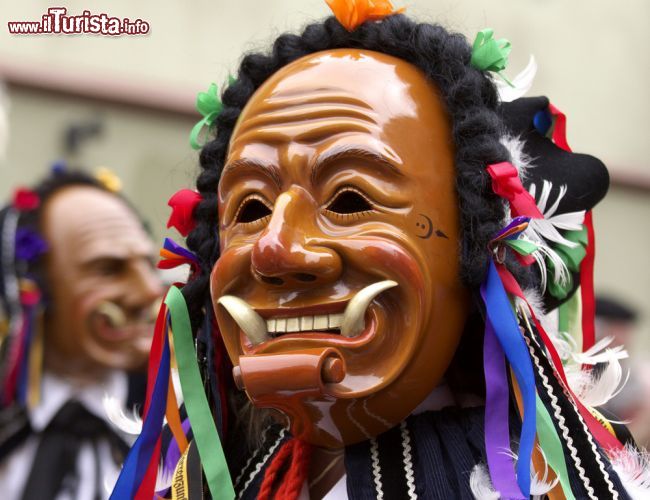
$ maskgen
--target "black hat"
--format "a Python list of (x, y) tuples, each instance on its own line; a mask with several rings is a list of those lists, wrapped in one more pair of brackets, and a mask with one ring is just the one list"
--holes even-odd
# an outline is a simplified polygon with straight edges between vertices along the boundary
[(592, 209), (606, 194), (609, 184), (609, 175), (606, 167), (599, 159), (589, 155), (567, 151), (558, 146), (549, 137), (554, 125), (553, 117), (549, 109), (549, 101), (547, 97), (522, 98), (502, 104), (500, 110), (503, 120), (509, 133), (523, 141), (523, 150), (531, 158), (533, 167), (527, 170), (522, 184), (528, 189), (533, 182), (539, 189), (544, 180), (550, 181), (555, 188), (565, 185), (568, 189), (558, 206), (558, 213), (566, 213)]
[[(519, 148), (527, 159), (525, 169), (519, 173), (524, 187), (531, 192), (534, 184), (534, 194), (540, 209), (549, 220), (558, 220), (558, 215), (589, 211), (605, 196), (609, 185), (609, 176), (605, 165), (598, 159), (590, 155), (575, 153), (558, 145), (552, 138), (556, 128), (563, 126), (563, 117), (558, 116), (546, 97), (521, 98), (511, 102), (501, 104), (500, 112), (509, 136), (514, 139), (505, 141), (506, 145), (510, 145), (514, 164), (516, 155), (513, 150)], [(543, 297), (544, 305), (547, 310), (553, 309), (572, 296), (579, 285), (580, 278), (577, 266), (569, 269), (570, 278), (565, 286), (559, 287), (549, 278)], [(564, 255), (562, 245), (555, 241), (547, 241), (549, 248), (556, 250), (555, 255)], [(575, 240), (570, 237), (566, 228), (558, 227), (560, 238), (567, 237), (575, 244)], [(551, 213), (550, 208), (557, 202), (557, 208)], [(581, 243), (584, 248), (587, 242), (584, 238)], [(555, 137), (558, 143), (565, 139)], [(580, 214), (574, 214), (574, 218), (580, 218)]]

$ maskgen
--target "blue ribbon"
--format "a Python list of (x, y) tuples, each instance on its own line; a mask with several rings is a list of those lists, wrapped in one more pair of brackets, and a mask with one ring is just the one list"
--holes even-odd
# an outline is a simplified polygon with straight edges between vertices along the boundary
[(117, 500), (134, 498), (137, 491), (144, 478), (158, 440), (161, 434), (166, 407), (170, 368), (170, 351), (168, 335), (166, 330), (164, 336), (164, 344), (158, 372), (156, 379), (148, 413), (145, 418), (141, 433), (135, 442), (127, 457), (120, 475), (109, 500)]
[(23, 315), (23, 319), (26, 323), (25, 328), (25, 334), (23, 338), (22, 351), (22, 358), (20, 361), (20, 365), (17, 386), (17, 399), (22, 404), (26, 406), (29, 383), (29, 370), (30, 360), (32, 353), (31, 345), (34, 337), (35, 320), (34, 307), (26, 306)]
[(536, 392), (534, 374), (527, 345), (519, 329), (518, 323), (500, 277), (493, 261), (491, 261), (486, 279), (481, 286), (481, 294), (486, 307), (487, 321), (489, 321), (498, 340), (514, 373), (521, 392), (524, 407), (517, 465), (517, 482), (525, 498), (530, 497), (530, 465), (535, 438), (536, 420)]

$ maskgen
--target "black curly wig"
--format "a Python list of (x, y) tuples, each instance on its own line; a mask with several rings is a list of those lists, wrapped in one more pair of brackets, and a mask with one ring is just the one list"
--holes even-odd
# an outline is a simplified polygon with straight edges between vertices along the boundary
[[(210, 272), (219, 255), (219, 242), (217, 212), (217, 189), (233, 130), (242, 110), (256, 90), (273, 74), (296, 59), (320, 51), (341, 48), (354, 48), (378, 51), (404, 60), (419, 68), (439, 89), (452, 123), (452, 130), (456, 151), (457, 187), (461, 216), (461, 277), (468, 289), (477, 290), (485, 274), (489, 257), (486, 250), (489, 240), (501, 227), (505, 212), (503, 201), (492, 192), (490, 178), (486, 170), (486, 165), (509, 160), (509, 152), (498, 140), (503, 133), (503, 126), (497, 110), (499, 101), (492, 81), (486, 73), (471, 66), (471, 47), (463, 35), (450, 32), (438, 25), (417, 23), (403, 15), (397, 13), (379, 22), (366, 22), (350, 33), (332, 16), (321, 22), (308, 25), (300, 35), (284, 34), (276, 39), (269, 54), (251, 53), (242, 59), (235, 81), (225, 89), (222, 95), (223, 108), (214, 127), (215, 137), (203, 147), (200, 156), (201, 171), (196, 184), (202, 198), (194, 213), (197, 225), (187, 238), (187, 246), (198, 255), (202, 268), (183, 289), (191, 313), (193, 328), (198, 328), (205, 312)], [(508, 262), (509, 267), (520, 277), (524, 271), (514, 262)]]

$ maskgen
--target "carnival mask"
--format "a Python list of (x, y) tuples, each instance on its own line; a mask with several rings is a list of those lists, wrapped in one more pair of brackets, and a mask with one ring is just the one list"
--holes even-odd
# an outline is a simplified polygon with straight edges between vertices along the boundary
[(260, 87), (243, 110), (232, 137), (218, 192), (221, 253), (211, 275), (211, 291), (218, 323), (239, 384), (256, 406), (278, 408), (290, 418), (292, 434), (315, 445), (335, 447), (367, 439), (387, 430), (408, 416), (441, 380), (456, 350), (467, 313), (468, 296), (459, 279), (459, 217), (455, 186), (454, 148), (448, 117), (436, 87), (417, 69), (405, 61), (372, 51), (343, 49), (313, 54), (284, 67)]
[(76, 186), (61, 190), (48, 200), (43, 218), (43, 232), (50, 249), (46, 262), (49, 287), (52, 295), (46, 318), (46, 362), (52, 370), (88, 375), (107, 368), (130, 369), (142, 367), (147, 357), (153, 331), (152, 307), (163, 291), (152, 264), (153, 245), (132, 210), (116, 196), (92, 187)]

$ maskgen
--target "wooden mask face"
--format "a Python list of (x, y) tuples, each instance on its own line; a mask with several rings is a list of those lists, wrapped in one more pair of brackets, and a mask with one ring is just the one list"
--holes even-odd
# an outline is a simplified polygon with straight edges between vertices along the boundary
[(402, 60), (371, 51), (344, 49), (315, 53), (284, 67), (261, 86), (244, 109), (233, 134), (218, 193), (221, 255), (211, 274), (211, 291), (217, 319), (238, 381), (256, 406), (277, 408), (289, 417), (293, 434), (316, 445), (335, 447), (373, 437), (402, 421), (438, 385), (455, 352), (467, 313), (468, 296), (459, 279), (459, 218), (455, 184), (454, 150), (449, 120), (436, 87), (415, 67)]
[(147, 358), (153, 332), (153, 306), (162, 293), (162, 285), (153, 266), (153, 244), (134, 213), (117, 197), (94, 187), (72, 186), (61, 190), (48, 199), (43, 216), (42, 229), (49, 246), (46, 262), (47, 276), (51, 291), (51, 306), (46, 317), (45, 338), (46, 345), (45, 360), (51, 369), (84, 378), (106, 369), (133, 369), (143, 367)]

